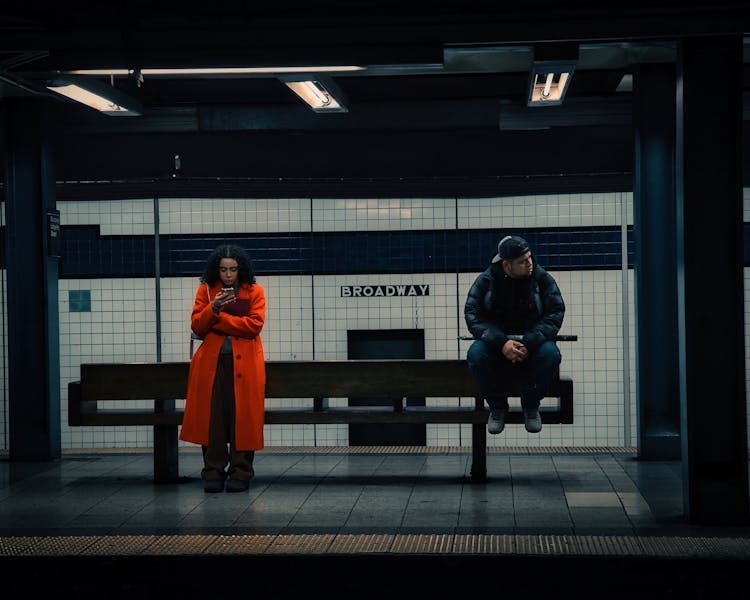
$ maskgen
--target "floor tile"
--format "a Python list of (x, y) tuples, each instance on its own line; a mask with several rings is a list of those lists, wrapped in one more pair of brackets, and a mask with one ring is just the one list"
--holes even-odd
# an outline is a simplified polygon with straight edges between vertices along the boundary
[(616, 492), (572, 492), (566, 491), (565, 494), (569, 507), (622, 507), (621, 499)]

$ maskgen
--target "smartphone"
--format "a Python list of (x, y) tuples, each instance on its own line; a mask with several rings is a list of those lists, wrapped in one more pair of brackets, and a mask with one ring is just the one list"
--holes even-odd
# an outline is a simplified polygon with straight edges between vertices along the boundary
[(222, 289), (222, 293), (226, 294), (230, 293), (234, 295), (235, 293), (234, 287), (223, 287)]

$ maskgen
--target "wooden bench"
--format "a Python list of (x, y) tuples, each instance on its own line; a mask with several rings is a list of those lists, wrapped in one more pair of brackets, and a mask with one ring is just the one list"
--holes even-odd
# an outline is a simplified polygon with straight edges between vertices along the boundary
[[(301, 408), (265, 408), (265, 424), (441, 423), (446, 424), (470, 424), (472, 428), (472, 454), (471, 481), (486, 481), (486, 427), (488, 412), (465, 360), (388, 359), (372, 360), (266, 361), (266, 398), (310, 398), (311, 405)], [(70, 426), (154, 426), (154, 479), (158, 482), (178, 481), (178, 426), (182, 423), (183, 410), (175, 407), (175, 400), (185, 398), (190, 362), (141, 363), (93, 363), (80, 365), (80, 380), (68, 384), (68, 422)], [(571, 379), (555, 377), (547, 397), (558, 399), (557, 406), (540, 408), (544, 423), (573, 423), (573, 383)], [(404, 398), (451, 398), (474, 397), (473, 406), (406, 406)], [(389, 406), (328, 407), (328, 398), (381, 398), (395, 399)], [(152, 401), (150, 408), (112, 408), (106, 404), (116, 401), (144, 401)], [(523, 423), (522, 412), (510, 410), (507, 416), (506, 423)]]

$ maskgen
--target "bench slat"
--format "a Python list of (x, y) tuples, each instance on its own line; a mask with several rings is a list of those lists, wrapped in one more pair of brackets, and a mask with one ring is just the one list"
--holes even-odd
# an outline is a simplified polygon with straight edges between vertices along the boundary
[[(265, 398), (353, 397), (374, 398), (427, 397), (476, 397), (481, 393), (464, 360), (393, 360), (322, 361), (267, 361), (266, 366), (267, 380)], [(102, 401), (148, 399), (160, 400), (185, 398), (189, 367), (187, 363), (97, 363), (81, 365), (80, 399)], [(559, 396), (556, 379), (548, 395)]]
[(340, 408), (329, 408), (321, 411), (293, 409), (289, 410), (281, 409), (266, 410), (265, 424), (332, 423), (336, 424), (365, 423), (486, 423), (488, 416), (487, 411), (483, 410), (478, 411), (471, 407), (440, 408), (428, 407), (408, 408), (401, 412), (396, 412), (390, 407), (342, 407)]
[[(474, 397), (479, 390), (469, 371), (465, 360), (394, 360), (379, 360), (266, 361), (266, 398), (323, 397)], [(189, 362), (157, 363), (94, 363), (81, 365), (81, 396), (83, 400), (184, 399), (186, 392)]]
[(394, 359), (390, 360), (345, 360), (270, 362), (266, 363), (267, 382), (266, 397), (374, 397), (380, 398), (403, 397), (474, 397), (479, 390), (469, 371), (465, 360), (444, 360)]
[(182, 424), (183, 410), (171, 412), (158, 412), (148, 409), (100, 409), (95, 412), (89, 411), (81, 411), (77, 425), (83, 426), (138, 426), (163, 425), (178, 426)]
[(135, 363), (96, 363), (82, 364), (80, 368), (81, 400), (96, 400), (101, 401), (116, 400), (156, 399), (160, 400), (175, 399), (185, 399), (190, 362), (168, 362), (148, 363), (133, 362)]
[[(369, 423), (487, 423), (488, 414), (486, 410), (477, 411), (472, 408), (464, 408), (417, 411), (409, 410), (399, 413), (385, 407), (349, 408), (342, 407), (316, 411), (312, 409), (266, 410), (264, 424), (334, 424)], [(80, 421), (80, 425), (95, 426), (181, 425), (183, 412), (159, 413), (131, 409), (113, 410), (109, 409), (88, 413), (83, 413)]]
[[(281, 408), (265, 409), (265, 424), (335, 424), (360, 423), (486, 423), (488, 416), (486, 409), (478, 410), (472, 407), (437, 407), (433, 406), (405, 407), (402, 412), (395, 412), (392, 407), (380, 406), (369, 406), (365, 407), (338, 407), (316, 410), (312, 408)], [(81, 411), (76, 425), (96, 426), (181, 425), (184, 412), (180, 409), (168, 412), (160, 412), (150, 409), (99, 409), (95, 411), (87, 410)], [(543, 406), (539, 408), (545, 424), (568, 423), (559, 407)], [(506, 417), (506, 423), (523, 423), (521, 411), (511, 408)]]

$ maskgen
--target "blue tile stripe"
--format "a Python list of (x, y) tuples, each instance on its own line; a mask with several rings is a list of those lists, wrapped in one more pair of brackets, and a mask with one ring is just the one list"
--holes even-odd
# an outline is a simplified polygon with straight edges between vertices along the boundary
[[(341, 232), (228, 235), (162, 235), (159, 239), (161, 277), (196, 276), (201, 273), (208, 253), (222, 243), (234, 243), (246, 249), (252, 258), (256, 272), (261, 275), (322, 274), (356, 274), (475, 272), (483, 269), (495, 253), (498, 236), (513, 233), (523, 235), (529, 241), (540, 264), (551, 270), (588, 270), (619, 269), (621, 265), (620, 227), (590, 227), (582, 228), (509, 229), (500, 231), (494, 229), (364, 232)], [(154, 277), (155, 242), (152, 235), (100, 236), (99, 226), (63, 226), (61, 232), (60, 278), (91, 278)], [(628, 232), (628, 263), (633, 267), (634, 239), (631, 227)]]

